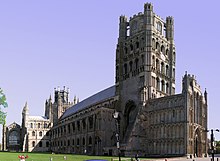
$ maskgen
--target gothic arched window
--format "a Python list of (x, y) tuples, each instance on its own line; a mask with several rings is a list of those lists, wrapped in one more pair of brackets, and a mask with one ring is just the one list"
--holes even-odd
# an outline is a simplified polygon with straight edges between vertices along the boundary
[(133, 62), (131, 60), (129, 63), (129, 71), (131, 72), (133, 68)]
[(133, 51), (133, 46), (134, 45), (130, 44), (130, 50)]
[(163, 79), (161, 82), (161, 89), (164, 93), (165, 91), (165, 83)]
[(165, 74), (167, 76), (169, 76), (169, 67), (170, 66), (166, 65), (166, 69)]
[(139, 65), (139, 60), (137, 59), (135, 59), (135, 65), (136, 71), (138, 69)]
[(42, 147), (42, 141), (39, 142), (39, 147)]
[(159, 72), (160, 67), (158, 58), (157, 60), (156, 58), (156, 70), (158, 70)]
[(156, 43), (156, 48), (159, 52), (160, 46), (158, 42), (156, 42)]
[(152, 48), (155, 49), (156, 45), (155, 47), (156, 43), (155, 45), (155, 39), (153, 37), (152, 42)]
[(127, 64), (125, 62), (124, 67), (124, 74), (127, 74)]
[(162, 44), (161, 49), (161, 53), (165, 54), (165, 48)]
[(35, 147), (35, 141), (32, 142), (32, 147)]
[(138, 50), (139, 46), (139, 42), (136, 42), (136, 47)]
[(160, 80), (157, 76), (156, 81), (157, 81), (156, 85), (156, 89), (159, 90), (160, 90)]
[(89, 145), (93, 144), (92, 143), (92, 137), (90, 135), (89, 140)]

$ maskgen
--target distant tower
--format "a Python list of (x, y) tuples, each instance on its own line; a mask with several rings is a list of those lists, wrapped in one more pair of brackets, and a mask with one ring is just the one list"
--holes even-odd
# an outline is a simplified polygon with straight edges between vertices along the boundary
[(52, 108), (53, 105), (51, 95), (50, 96), (48, 100), (46, 100), (45, 105), (45, 117), (46, 117), (51, 120), (50, 121), (51, 123), (53, 120), (53, 106)]
[(58, 122), (58, 120), (62, 115), (65, 111), (67, 109), (74, 104), (70, 102), (69, 101), (69, 91), (68, 87), (66, 90), (65, 85), (62, 91), (58, 86), (57, 90), (55, 87), (54, 96), (54, 103), (52, 103), (52, 99), (50, 95), (50, 97), (47, 101), (46, 99), (45, 108), (45, 116), (50, 119), (51, 123), (51, 127), (52, 126)]
[(138, 108), (144, 106), (147, 100), (171, 95), (175, 94), (175, 61), (174, 28), (174, 21), (172, 17), (167, 17), (165, 21), (153, 12), (153, 7), (151, 3), (146, 3), (144, 6), (144, 13), (139, 13), (128, 20), (125, 16), (120, 16), (119, 33), (118, 42), (116, 52), (116, 75), (115, 79), (116, 87), (116, 93), (120, 98), (120, 104), (117, 110), (123, 114), (124, 118), (124, 127), (128, 127), (131, 126), (138, 111)]

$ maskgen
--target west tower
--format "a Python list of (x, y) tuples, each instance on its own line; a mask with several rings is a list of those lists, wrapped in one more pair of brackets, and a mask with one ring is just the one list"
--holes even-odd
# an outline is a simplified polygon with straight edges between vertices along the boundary
[(122, 119), (122, 135), (126, 137), (126, 136), (133, 124), (137, 115), (139, 108), (144, 106), (147, 100), (171, 95), (175, 94), (175, 64), (176, 56), (174, 40), (174, 21), (173, 17), (167, 17), (165, 21), (153, 12), (153, 7), (151, 3), (146, 3), (144, 6), (144, 12), (133, 16), (129, 20), (124, 16), (120, 16), (118, 44), (116, 51), (116, 76), (115, 80), (116, 86), (116, 93), (120, 98), (120, 104), (117, 110), (121, 112), (123, 116)]

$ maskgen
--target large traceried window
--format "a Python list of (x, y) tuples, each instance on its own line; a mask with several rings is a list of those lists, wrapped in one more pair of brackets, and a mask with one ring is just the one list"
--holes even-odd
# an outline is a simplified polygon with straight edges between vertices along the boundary
[(8, 139), (9, 143), (8, 141), (9, 145), (18, 145), (20, 142), (20, 136), (19, 138), (20, 135), (18, 131), (13, 130), (13, 132), (12, 130), (9, 134), (9, 141)]
[(159, 22), (157, 22), (157, 27), (156, 25), (157, 28), (157, 32), (158, 30), (161, 34), (162, 32), (162, 24)]

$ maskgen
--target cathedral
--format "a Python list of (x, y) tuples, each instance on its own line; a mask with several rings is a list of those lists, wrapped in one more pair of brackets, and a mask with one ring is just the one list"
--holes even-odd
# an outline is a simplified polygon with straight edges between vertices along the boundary
[[(194, 75), (185, 73), (182, 80), (182, 92), (178, 94), (175, 93), (175, 82), (176, 48), (174, 40), (174, 21), (173, 17), (168, 17), (164, 20), (154, 13), (152, 4), (147, 2), (144, 6), (144, 11), (134, 15), (129, 19), (125, 16), (120, 16), (119, 21), (119, 34), (116, 48), (115, 77), (115, 84), (79, 102), (75, 98), (73, 102), (69, 102), (69, 93), (68, 89), (55, 89), (54, 94), (54, 100), (50, 97), (45, 104), (45, 112), (44, 116), (30, 116), (28, 110), (28, 105), (25, 104), (22, 114), (22, 126), (13, 123), (3, 128), (3, 150), (37, 152), (46, 152), (97, 155), (110, 155), (133, 156), (138, 153), (141, 156), (151, 157), (174, 156), (203, 157), (207, 155), (207, 134), (205, 131), (207, 128), (207, 91), (203, 93)], [(115, 113), (119, 114), (117, 118), (112, 117)]]

